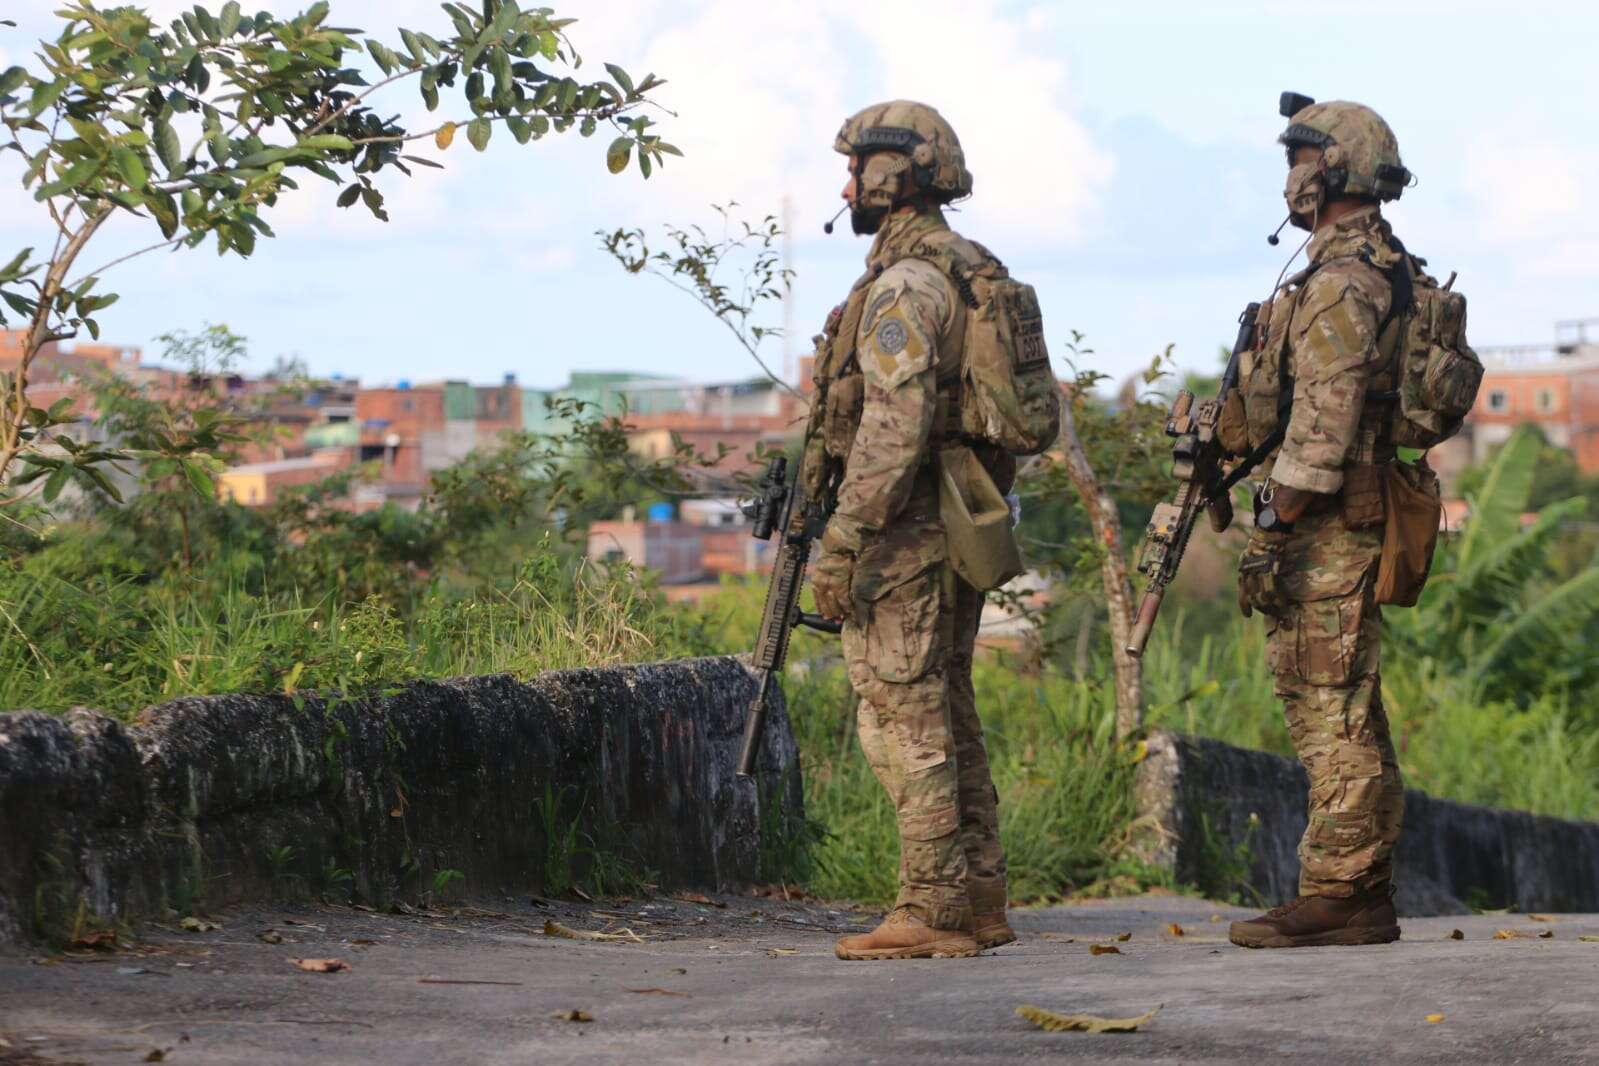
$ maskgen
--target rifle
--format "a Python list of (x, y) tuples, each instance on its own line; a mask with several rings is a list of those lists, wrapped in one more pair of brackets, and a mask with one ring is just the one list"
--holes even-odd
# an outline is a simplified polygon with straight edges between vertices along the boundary
[(820, 537), (831, 514), (836, 483), (823, 493), (823, 500), (806, 500), (798, 482), (798, 470), (793, 481), (787, 480), (787, 457), (780, 455), (772, 459), (759, 485), (758, 495), (748, 511), (753, 520), (752, 536), (765, 542), (778, 530), (780, 538), (751, 665), (759, 672), (757, 693), (747, 716), (737, 772), (740, 777), (752, 777), (763, 734), (771, 690), (781, 673), (793, 628), (801, 625), (823, 632), (839, 634), (843, 625), (800, 610), (799, 599), (813, 540)]
[(1249, 303), (1239, 318), (1239, 331), (1215, 398), (1195, 405), (1194, 394), (1180, 389), (1172, 404), (1164, 430), (1174, 440), (1172, 473), (1181, 483), (1172, 501), (1159, 503), (1149, 521), (1137, 569), (1149, 578), (1125, 652), (1135, 658), (1141, 657), (1159, 611), (1167, 587), (1176, 575), (1201, 511), (1207, 512), (1213, 530), (1225, 532), (1234, 518), (1230, 490), (1265, 456), (1258, 449), (1227, 474), (1222, 467), (1226, 456), (1216, 432), (1227, 394), (1238, 385), (1240, 355), (1253, 345), (1259, 303)]

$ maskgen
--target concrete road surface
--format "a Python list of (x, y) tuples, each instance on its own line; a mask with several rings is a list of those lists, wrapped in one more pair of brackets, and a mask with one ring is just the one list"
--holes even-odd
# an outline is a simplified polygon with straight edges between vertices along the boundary
[[(381, 914), (349, 908), (249, 909), (217, 914), (218, 931), (146, 928), (144, 940), (116, 951), (0, 957), (0, 1063), (564, 1063), (834, 1063), (989, 1062), (1055, 1058), (1095, 1062), (1555, 1063), (1599, 1060), (1599, 941), (1599, 915), (1492, 915), (1407, 921), (1401, 944), (1378, 947), (1246, 952), (1226, 942), (1226, 922), (1243, 911), (1189, 898), (1157, 896), (1022, 911), (1014, 918), (1022, 941), (971, 960), (844, 963), (831, 953), (834, 936), (868, 926), (877, 915), (812, 904), (722, 895), (717, 905), (674, 899), (583, 904), (503, 901), (437, 913)], [(1122, 1018), (1163, 1006), (1143, 1031), (1124, 1035), (1042, 1032), (1014, 1013), (1019, 1004)], [(583, 941), (544, 934), (546, 920), (586, 931), (629, 929), (643, 940)], [(290, 960), (329, 958), (349, 964), (343, 973), (305, 973)], [(1095, 944), (1116, 946), (1120, 953), (1090, 954)]]

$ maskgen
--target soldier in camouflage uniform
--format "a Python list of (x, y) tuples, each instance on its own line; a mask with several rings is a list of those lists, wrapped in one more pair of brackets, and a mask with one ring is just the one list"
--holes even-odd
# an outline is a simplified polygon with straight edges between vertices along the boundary
[[(1015, 939), (1006, 921), (1006, 865), (998, 837), (996, 799), (974, 701), (970, 668), (984, 595), (959, 579), (949, 567), (933, 460), (951, 415), (948, 384), (960, 362), (968, 306), (940, 261), (984, 262), (988, 253), (949, 230), (940, 206), (970, 193), (972, 180), (954, 131), (934, 109), (902, 100), (867, 108), (844, 123), (834, 147), (850, 159), (850, 180), (843, 193), (856, 234), (876, 234), (864, 273), (818, 339), (811, 444), (804, 475), (811, 494), (829, 463), (843, 470), (834, 511), (812, 577), (818, 611), (843, 623), (843, 649), (858, 702), (857, 731), (867, 759), (895, 804), (901, 843), (900, 890), (895, 908), (875, 931), (839, 941), (836, 951), (844, 959), (963, 957)], [(977, 444), (972, 447), (1003, 492), (1014, 478), (1014, 460), (997, 449)]]
[(1264, 307), (1255, 347), (1241, 363), (1242, 417), (1250, 446), (1260, 446), (1279, 426), (1286, 399), (1292, 399), (1283, 442), (1267, 461), (1254, 533), (1240, 565), (1240, 605), (1265, 615), (1268, 659), (1293, 743), (1310, 779), (1309, 824), (1300, 845), (1300, 897), (1249, 921), (1232, 924), (1232, 942), (1253, 948), (1386, 943), (1400, 937), (1391, 897), (1392, 862), (1403, 812), (1402, 782), (1380, 693), (1380, 613), (1372, 592), (1383, 539), (1382, 465), (1396, 461), (1391, 439), (1393, 357), (1395, 300), (1389, 270), (1414, 268), (1380, 212), (1380, 201), (1396, 198), (1408, 180), (1393, 133), (1380, 117), (1362, 105), (1330, 101), (1294, 112), (1281, 141), (1288, 149), (1290, 172), (1285, 191), (1292, 222), (1309, 231), (1307, 269), (1293, 276)]

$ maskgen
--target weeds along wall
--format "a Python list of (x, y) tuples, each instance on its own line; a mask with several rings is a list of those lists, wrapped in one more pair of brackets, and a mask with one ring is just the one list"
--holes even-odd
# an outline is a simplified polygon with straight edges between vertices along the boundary
[(342, 701), (311, 694), (188, 698), (150, 708), (131, 726), (94, 712), (0, 714), (0, 940), (62, 935), (85, 923), (119, 923), (238, 901), (303, 896), (424, 904), (440, 893), (561, 892), (579, 879), (594, 892), (620, 892), (644, 883), (716, 888), (782, 878), (803, 820), (797, 749), (781, 704), (769, 718), (760, 773), (753, 781), (735, 777), (736, 747), (755, 684), (733, 659), (712, 658), (653, 665), (554, 671), (525, 684), (505, 675), (408, 684), (380, 695)]

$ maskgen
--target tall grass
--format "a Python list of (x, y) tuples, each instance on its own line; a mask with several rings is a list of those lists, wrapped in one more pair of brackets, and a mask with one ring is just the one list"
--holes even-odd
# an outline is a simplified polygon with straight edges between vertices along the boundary
[(509, 587), (474, 598), (453, 598), (437, 591), (426, 595), (407, 619), (378, 597), (349, 605), (292, 592), (274, 595), (251, 594), (232, 584), (211, 585), (173, 577), (149, 584), (95, 579), (83, 584), (0, 565), (0, 707), (58, 711), (85, 704), (128, 719), (151, 704), (182, 696), (245, 691), (361, 690), (418, 678), (510, 672), (525, 679), (549, 669), (670, 657), (702, 649), (703, 642), (687, 618), (668, 610), (631, 571), (584, 568), (558, 581), (532, 567)]

